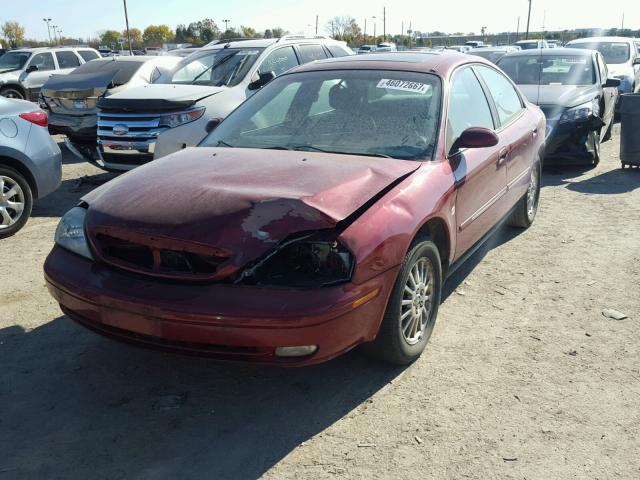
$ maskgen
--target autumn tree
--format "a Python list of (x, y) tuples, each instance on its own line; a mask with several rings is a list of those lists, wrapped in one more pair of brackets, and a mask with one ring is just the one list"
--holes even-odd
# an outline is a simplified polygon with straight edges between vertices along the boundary
[(330, 32), (332, 37), (334, 38), (348, 41), (361, 35), (362, 31), (354, 18), (349, 16), (335, 16), (328, 21), (325, 27), (328, 32)]
[[(142, 36), (142, 32), (137, 28), (129, 28), (129, 34), (133, 48), (134, 47), (142, 45), (143, 40)], [(123, 30), (121, 34), (121, 38), (128, 41), (127, 36), (127, 30)]]
[(143, 40), (146, 45), (151, 46), (160, 46), (164, 43), (172, 41), (174, 38), (174, 34), (172, 30), (167, 25), (161, 24), (163, 25), (151, 25), (147, 27), (142, 35)]
[(24, 41), (25, 32), (24, 27), (17, 22), (13, 21), (8, 21), (3, 24), (1, 28), (3, 37), (6, 39), (11, 48), (16, 48), (22, 45)]

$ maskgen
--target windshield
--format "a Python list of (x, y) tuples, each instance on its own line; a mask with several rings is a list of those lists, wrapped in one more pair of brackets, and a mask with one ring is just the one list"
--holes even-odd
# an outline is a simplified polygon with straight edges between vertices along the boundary
[(498, 62), (498, 66), (517, 84), (522, 85), (592, 85), (596, 83), (595, 72), (591, 58), (586, 56), (546, 56), (505, 56)]
[(630, 47), (628, 43), (622, 42), (595, 42), (593, 43), (577, 43), (566, 45), (570, 48), (576, 48), (597, 50), (603, 55), (604, 59), (607, 64), (622, 64), (627, 62), (630, 58)]
[(421, 160), (431, 158), (436, 145), (441, 98), (441, 89), (439, 77), (429, 74), (390, 71), (350, 70), (342, 71), (310, 72), (286, 75), (275, 80), (244, 103), (202, 142), (201, 146), (217, 146), (312, 151)]
[(169, 75), (160, 77), (157, 83), (186, 84), (213, 86), (235, 86), (241, 81), (258, 58), (263, 50), (262, 48), (242, 49), (221, 48), (206, 51), (190, 56), (179, 63), (175, 70)]
[(29, 52), (11, 51), (13, 52), (8, 52), (1, 56), (0, 57), (0, 70), (19, 69), (23, 68), (27, 61), (30, 57), (31, 53)]

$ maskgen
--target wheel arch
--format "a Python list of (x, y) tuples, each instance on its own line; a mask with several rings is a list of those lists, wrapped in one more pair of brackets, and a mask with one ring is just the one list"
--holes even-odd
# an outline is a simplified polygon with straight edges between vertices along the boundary
[(446, 277), (446, 273), (449, 267), (452, 248), (452, 240), (450, 231), (445, 220), (439, 217), (432, 217), (424, 222), (413, 237), (411, 244), (412, 245), (420, 238), (429, 237), (436, 246), (440, 255), (443, 273), (443, 277)]
[(11, 168), (19, 173), (24, 177), (32, 191), (32, 194), (34, 199), (38, 198), (38, 194), (37, 183), (34, 176), (27, 166), (22, 162), (12, 157), (7, 156), (4, 154), (0, 153), (0, 166), (5, 166)]

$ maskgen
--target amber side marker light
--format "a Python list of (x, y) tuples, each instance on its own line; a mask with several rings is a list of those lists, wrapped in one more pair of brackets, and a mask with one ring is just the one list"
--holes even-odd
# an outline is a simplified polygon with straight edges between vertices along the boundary
[(352, 308), (357, 308), (362, 305), (366, 303), (377, 296), (381, 290), (378, 288), (369, 293), (353, 302), (352, 304)]

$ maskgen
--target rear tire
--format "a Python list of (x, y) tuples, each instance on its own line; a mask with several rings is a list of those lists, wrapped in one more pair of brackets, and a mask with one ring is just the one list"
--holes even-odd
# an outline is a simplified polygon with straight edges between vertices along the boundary
[(16, 99), (25, 100), (26, 98), (20, 90), (16, 88), (10, 87), (5, 87), (0, 90), (0, 96), (4, 96), (3, 97)]
[(441, 296), (442, 270), (439, 252), (435, 244), (429, 238), (423, 238), (414, 242), (406, 256), (390, 297), (380, 329), (376, 338), (373, 342), (364, 346), (365, 350), (371, 355), (388, 363), (399, 365), (407, 365), (417, 360), (425, 349), (434, 327)]
[(528, 188), (526, 193), (518, 202), (508, 221), (509, 226), (526, 229), (531, 226), (535, 219), (538, 207), (540, 192), (540, 188), (541, 166), (538, 160), (533, 165)]
[(20, 173), (8, 167), (0, 166), (0, 238), (6, 238), (15, 234), (25, 225), (31, 213), (33, 202), (33, 198), (31, 189), (28, 183)]

